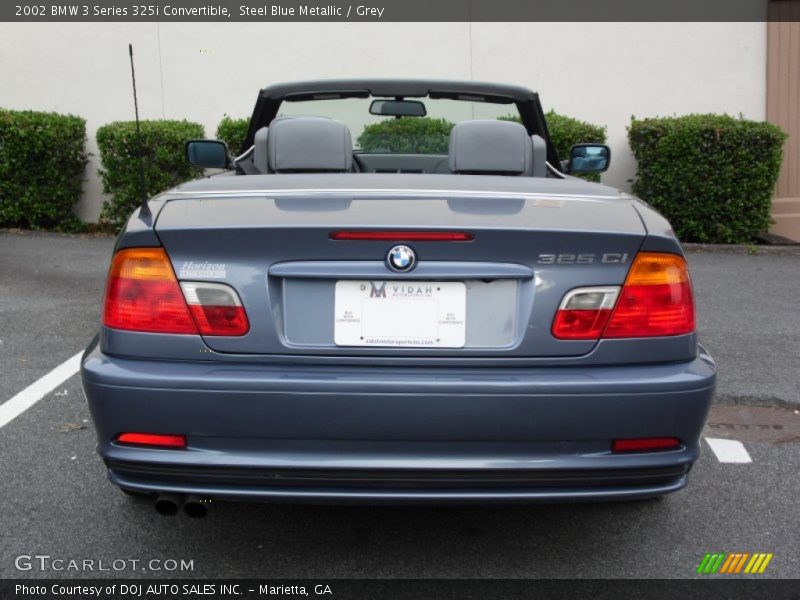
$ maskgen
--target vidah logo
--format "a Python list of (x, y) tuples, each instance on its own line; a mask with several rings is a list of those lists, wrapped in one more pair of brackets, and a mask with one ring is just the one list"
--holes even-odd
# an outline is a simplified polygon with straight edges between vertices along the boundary
[(380, 283), (380, 285), (376, 285), (375, 282), (370, 282), (371, 287), (370, 294), (370, 298), (386, 298), (386, 281)]

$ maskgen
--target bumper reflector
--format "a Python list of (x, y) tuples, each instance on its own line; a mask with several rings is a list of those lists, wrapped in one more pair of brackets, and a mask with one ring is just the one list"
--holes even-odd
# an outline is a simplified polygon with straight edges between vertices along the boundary
[(186, 436), (182, 435), (170, 435), (141, 433), (127, 432), (119, 435), (117, 441), (121, 443), (160, 447), (169, 448), (185, 449), (187, 446)]
[(612, 442), (612, 452), (644, 452), (649, 451), (675, 449), (680, 447), (680, 440), (673, 437), (660, 437), (656, 438), (617, 439)]

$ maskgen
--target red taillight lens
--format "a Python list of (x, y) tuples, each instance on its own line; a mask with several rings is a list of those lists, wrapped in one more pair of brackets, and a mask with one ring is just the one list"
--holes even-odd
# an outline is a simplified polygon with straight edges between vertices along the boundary
[(190, 310), (202, 335), (215, 336), (240, 336), (246, 334), (249, 329), (248, 320), (243, 307), (211, 306), (200, 306), (190, 305)]
[(610, 320), (602, 338), (615, 338), (669, 336), (691, 333), (695, 330), (695, 318), (692, 288), (686, 263), (682, 257), (677, 255), (656, 253), (639, 253), (633, 263)]
[(168, 258), (163, 248), (133, 248), (119, 251), (114, 256), (107, 280), (103, 319), (104, 325), (111, 328), (126, 330), (158, 333), (197, 334), (198, 330), (192, 318)]
[(598, 339), (603, 331), (611, 314), (610, 310), (603, 309), (599, 310), (559, 310), (553, 325), (553, 336), (559, 339), (586, 340)]
[(236, 292), (228, 285), (204, 282), (182, 282), (181, 287), (192, 315), (201, 334), (209, 336), (240, 336), (246, 334), (249, 330), (249, 323), (246, 313)]
[(675, 449), (680, 447), (680, 440), (673, 437), (660, 437), (656, 438), (617, 439), (612, 442), (612, 452), (639, 452), (659, 450)]
[(577, 340), (595, 340), (599, 338), (607, 324), (619, 292), (619, 287), (615, 286), (608, 287), (581, 288), (573, 290), (566, 294), (556, 315), (552, 328), (552, 335), (558, 339)]
[(340, 241), (394, 241), (398, 242), (405, 241), (472, 241), (474, 236), (470, 233), (464, 232), (430, 231), (336, 231), (329, 234), (330, 239)]
[(160, 447), (171, 448), (185, 449), (187, 446), (186, 436), (182, 435), (171, 435), (140, 433), (129, 432), (120, 434), (116, 440), (121, 443)]

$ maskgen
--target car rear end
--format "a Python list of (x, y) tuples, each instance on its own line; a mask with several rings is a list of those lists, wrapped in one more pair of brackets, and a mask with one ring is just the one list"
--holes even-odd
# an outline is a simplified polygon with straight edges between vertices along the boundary
[(213, 179), (188, 185), (154, 202), (155, 225), (133, 220), (120, 237), (109, 274), (102, 331), (85, 355), (81, 375), (111, 482), (127, 490), (237, 499), (358, 502), (490, 502), (643, 498), (675, 491), (686, 485), (713, 392), (716, 367), (697, 342), (691, 283), (681, 249), (664, 220), (643, 203), (598, 185), (542, 178), (535, 193), (520, 179), (453, 175), (292, 175)]

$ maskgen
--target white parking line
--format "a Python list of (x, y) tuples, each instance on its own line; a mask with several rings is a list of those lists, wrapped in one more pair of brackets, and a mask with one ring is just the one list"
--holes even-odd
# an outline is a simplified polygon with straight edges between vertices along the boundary
[(723, 439), (719, 438), (705, 438), (709, 446), (721, 463), (736, 463), (741, 464), (748, 463), (752, 463), (752, 459), (742, 443), (736, 440)]
[(79, 371), (82, 351), (64, 362), (7, 401), (0, 405), (0, 429), (35, 404), (42, 398), (73, 375)]

